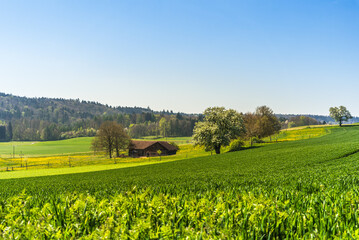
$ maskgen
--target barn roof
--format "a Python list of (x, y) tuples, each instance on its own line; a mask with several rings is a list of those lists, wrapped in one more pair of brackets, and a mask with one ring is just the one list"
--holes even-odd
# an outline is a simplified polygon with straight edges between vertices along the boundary
[(131, 141), (130, 148), (131, 149), (138, 149), (142, 150), (146, 149), (151, 146), (155, 144), (155, 143), (159, 143), (160, 144), (165, 148), (170, 151), (178, 150), (177, 147), (174, 146), (165, 141)]

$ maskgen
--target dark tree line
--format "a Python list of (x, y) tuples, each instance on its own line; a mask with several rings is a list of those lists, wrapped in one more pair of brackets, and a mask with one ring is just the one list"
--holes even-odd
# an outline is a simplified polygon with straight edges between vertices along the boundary
[(310, 117), (304, 116), (294, 116), (296, 117), (292, 117), (287, 121), (284, 122), (287, 123), (287, 127), (289, 128), (294, 127), (304, 126), (315, 125), (319, 125), (320, 123), (315, 119)]
[[(130, 107), (113, 107), (95, 102), (81, 101), (79, 99), (73, 100), (41, 98), (33, 98), (19, 97), (6, 94), (0, 93), (0, 120), (2, 120), (0, 135), (5, 131), (5, 140), (51, 140), (66, 139), (76, 137), (91, 136), (95, 136), (102, 123), (109, 121), (121, 124), (132, 137), (153, 136), (191, 136), (195, 123), (199, 117), (195, 115), (180, 114), (176, 114), (171, 111), (167, 111), (155, 112), (148, 108)], [(1, 137), (0, 141), (5, 141)]]
[(147, 122), (135, 124), (131, 124), (129, 128), (129, 132), (130, 136), (136, 138), (146, 136), (161, 136), (166, 137), (187, 136), (191, 136), (193, 132), (194, 127), (199, 118), (198, 117), (192, 118), (194, 117), (188, 117), (184, 118), (183, 116), (175, 115), (170, 116), (162, 116), (158, 121), (158, 119), (154, 122)]

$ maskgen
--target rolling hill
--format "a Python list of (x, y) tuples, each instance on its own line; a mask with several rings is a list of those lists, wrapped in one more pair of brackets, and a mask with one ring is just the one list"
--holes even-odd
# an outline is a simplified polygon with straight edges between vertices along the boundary
[(359, 213), (358, 169), (359, 159), (359, 126), (349, 126), (340, 128), (336, 127), (329, 129), (331, 133), (318, 138), (273, 144), (242, 151), (152, 165), (103, 171), (45, 177), (24, 178), (1, 180), (0, 204), (3, 218), (0, 228), (0, 233), (3, 238), (17, 237), (28, 238), (96, 238), (106, 236), (112, 239), (135, 238), (157, 238), (226, 239), (230, 238), (247, 239), (357, 239), (359, 235), (357, 228), (357, 217)]

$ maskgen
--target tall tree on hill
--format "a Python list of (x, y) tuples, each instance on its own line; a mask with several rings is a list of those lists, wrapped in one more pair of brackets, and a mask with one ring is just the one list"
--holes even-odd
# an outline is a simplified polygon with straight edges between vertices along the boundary
[(167, 137), (168, 135), (168, 134), (170, 127), (169, 123), (165, 117), (162, 117), (159, 122), (159, 126), (161, 134), (163, 137)]
[(273, 112), (273, 110), (266, 106), (259, 106), (261, 107), (257, 107), (256, 111), (255, 115), (256, 114), (258, 118), (257, 125), (258, 131), (257, 133), (259, 138), (267, 137), (272, 135), (280, 131), (281, 127), (280, 123), (278, 119)]
[(253, 113), (245, 113), (243, 117), (244, 127), (245, 125), (246, 135), (245, 133), (246, 138), (250, 140), (251, 146), (253, 146), (253, 137), (254, 137), (258, 136), (259, 132), (259, 128), (258, 124), (259, 116)]
[(341, 107), (332, 107), (329, 109), (330, 115), (335, 121), (339, 122), (340, 127), (341, 127), (343, 122), (346, 121), (347, 121), (352, 118), (351, 113), (343, 106), (339, 106)]
[(122, 150), (126, 150), (128, 147), (130, 143), (131, 139), (122, 126), (123, 125), (117, 124), (115, 124), (114, 131), (114, 146), (116, 153), (116, 157), (120, 157), (120, 151)]
[(216, 154), (220, 154), (220, 150), (222, 146), (228, 146), (231, 140), (235, 139), (240, 136), (240, 134), (244, 132), (244, 127), (243, 122), (242, 115), (236, 111), (231, 109), (227, 110), (223, 107), (214, 107), (212, 108), (207, 108), (204, 113), (205, 117), (203, 122), (197, 122), (194, 129), (194, 133), (193, 138), (196, 145), (204, 146), (206, 151), (210, 151), (215, 150)]
[(120, 150), (123, 150), (128, 148), (130, 142), (130, 138), (125, 131), (122, 126), (122, 125), (115, 123), (117, 122), (105, 121), (100, 127), (98, 132), (96, 136), (92, 142), (92, 148), (94, 151), (103, 150), (108, 154), (111, 159), (112, 157), (113, 151), (116, 151), (116, 156), (119, 157), (120, 155)]

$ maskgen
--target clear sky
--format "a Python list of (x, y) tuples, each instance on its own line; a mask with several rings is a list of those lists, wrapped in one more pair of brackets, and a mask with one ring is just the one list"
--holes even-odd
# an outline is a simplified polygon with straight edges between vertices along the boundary
[(155, 110), (165, 109), (190, 113), (198, 113), (210, 106), (222, 106), (244, 112), (253, 111), (257, 106), (268, 105), (277, 113), (296, 113), (327, 114), (329, 107), (344, 105), (355, 115), (359, 115), (359, 0), (339, 0), (333, 1), (315, 0), (246, 0), (240, 1), (218, 0), (141, 0), (115, 1), (105, 0), (47, 0), (39, 1), (0, 0), (0, 91), (20, 96), (78, 98), (118, 106), (148, 106)]

